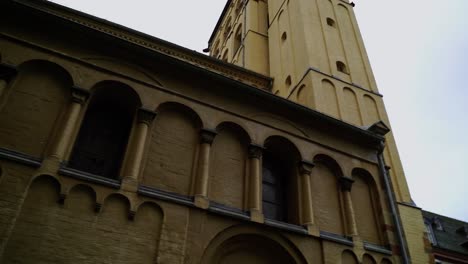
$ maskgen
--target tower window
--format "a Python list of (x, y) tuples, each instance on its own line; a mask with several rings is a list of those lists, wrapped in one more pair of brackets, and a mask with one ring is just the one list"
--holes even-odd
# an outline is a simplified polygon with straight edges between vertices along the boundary
[(241, 45), (242, 39), (242, 24), (240, 24), (237, 29), (234, 40), (234, 53), (236, 54), (238, 51)]
[(291, 76), (288, 75), (285, 81), (286, 86), (289, 87), (291, 85), (292, 81), (291, 80)]
[(222, 60), (226, 62), (228, 61), (228, 54), (229, 50), (226, 50), (223, 55)]
[(328, 25), (332, 27), (336, 27), (336, 24), (334, 20), (333, 19), (328, 17), (326, 20), (327, 24)]
[(281, 37), (282, 41), (285, 41), (287, 38), (287, 33), (285, 32), (284, 31)]
[(348, 68), (347, 68), (346, 64), (340, 61), (338, 61), (336, 62), (337, 70), (340, 72), (347, 74), (349, 74)]

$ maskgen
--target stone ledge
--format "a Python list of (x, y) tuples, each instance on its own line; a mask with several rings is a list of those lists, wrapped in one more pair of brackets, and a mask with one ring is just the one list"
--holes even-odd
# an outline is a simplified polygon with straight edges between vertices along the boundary
[(62, 175), (82, 180), (99, 184), (107, 186), (116, 189), (120, 189), (121, 183), (119, 180), (116, 180), (107, 178), (97, 175), (73, 169), (66, 167), (61, 167), (58, 171), (60, 175)]
[(380, 253), (391, 256), (392, 255), (393, 255), (392, 251), (386, 247), (378, 245), (372, 244), (373, 243), (364, 242), (364, 249), (375, 252)]
[(137, 190), (137, 193), (141, 195), (166, 201), (172, 202), (183, 205), (194, 207), (194, 205), (193, 198), (186, 196), (174, 193), (168, 192), (145, 186), (139, 186)]
[(242, 220), (250, 220), (249, 214), (248, 213), (236, 208), (234, 208), (217, 203), (213, 202), (210, 202), (210, 207), (209, 205), (208, 211), (227, 216)]
[(14, 151), (3, 148), (0, 148), (0, 159), (4, 159), (19, 163), (25, 165), (30, 166), (35, 168), (39, 168), (42, 164), (42, 160), (38, 158), (29, 155)]
[(308, 235), (308, 231), (304, 227), (296, 225), (278, 221), (270, 219), (265, 219), (265, 225), (281, 229), (285, 230), (290, 231), (304, 235)]
[(330, 241), (346, 245), (350, 246), (354, 246), (354, 242), (353, 242), (351, 237), (349, 237), (342, 235), (332, 233), (324, 231), (320, 231), (320, 238)]

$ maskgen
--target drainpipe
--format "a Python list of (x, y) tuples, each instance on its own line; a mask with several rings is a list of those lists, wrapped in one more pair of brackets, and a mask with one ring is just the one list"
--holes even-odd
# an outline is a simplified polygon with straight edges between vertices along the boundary
[(396, 201), (388, 172), (385, 166), (384, 156), (383, 155), (383, 151), (385, 147), (385, 143), (383, 139), (380, 144), (381, 144), (377, 154), (378, 161), (379, 167), (380, 172), (383, 177), (386, 191), (388, 194), (389, 203), (395, 225), (396, 227), (397, 235), (400, 245), (402, 258), (404, 264), (409, 264), (411, 263), (407, 246), (399, 213), (396, 205)]

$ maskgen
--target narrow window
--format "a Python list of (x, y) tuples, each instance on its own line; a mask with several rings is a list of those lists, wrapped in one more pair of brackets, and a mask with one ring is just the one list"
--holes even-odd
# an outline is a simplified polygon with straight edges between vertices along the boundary
[(336, 24), (334, 20), (333, 19), (328, 17), (326, 20), (327, 24), (328, 25), (332, 27), (336, 27)]
[(287, 220), (287, 214), (285, 186), (284, 176), (285, 174), (285, 170), (281, 162), (274, 158), (273, 156), (266, 154), (263, 158), (262, 178), (263, 190), (263, 212), (266, 218), (286, 222)]
[(282, 41), (285, 41), (287, 38), (287, 33), (285, 32), (283, 32), (281, 37)]
[(226, 62), (228, 61), (228, 54), (229, 50), (226, 50), (223, 55), (222, 60)]
[(114, 82), (105, 82), (96, 88), (95, 92), (92, 97), (87, 110), (69, 162), (69, 167), (93, 174), (109, 178), (117, 179), (127, 144), (135, 112), (140, 104), (138, 97), (132, 89), (122, 84)]
[(234, 52), (236, 55), (241, 45), (242, 39), (242, 23), (238, 28), (235, 35), (234, 44)]
[(287, 87), (291, 86), (292, 81), (291, 80), (291, 76), (288, 75), (285, 81), (285, 84)]
[(340, 72), (347, 74), (349, 74), (348, 68), (347, 67), (343, 62), (339, 61), (336, 62), (337, 70)]

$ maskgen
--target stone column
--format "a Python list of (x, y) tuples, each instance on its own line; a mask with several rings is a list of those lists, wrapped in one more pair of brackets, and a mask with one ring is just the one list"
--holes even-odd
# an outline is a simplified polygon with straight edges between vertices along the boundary
[(211, 145), (217, 133), (216, 131), (206, 129), (202, 129), (200, 136), (200, 143), (198, 155), (198, 168), (195, 187), (195, 206), (205, 209), (209, 207), (208, 193), (210, 158)]
[(260, 160), (262, 156), (263, 150), (264, 148), (258, 145), (252, 144), (248, 147), (249, 159), (249, 180), (249, 209), (252, 221), (260, 223), (264, 223), (264, 217), (262, 211), (262, 181)]
[(303, 160), (299, 164), (299, 170), (301, 177), (301, 196), (302, 206), (301, 210), (302, 214), (302, 225), (306, 226), (308, 230), (309, 234), (318, 236), (320, 235), (319, 230), (315, 223), (313, 208), (313, 204), (311, 188), (311, 178), (310, 180), (312, 169), (315, 165), (311, 162)]
[(357, 227), (353, 205), (351, 195), (351, 189), (352, 185), (354, 182), (354, 180), (348, 177), (341, 177), (339, 180), (340, 185), (343, 196), (346, 216), (347, 226), (348, 231), (350, 236), (357, 236), (358, 234)]
[(6, 90), (8, 84), (17, 73), (17, 69), (15, 67), (8, 65), (8, 66), (4, 64), (0, 64), (0, 99)]
[(6, 89), (7, 83), (7, 81), (1, 78), (0, 79), (0, 98), (1, 98), (3, 94)]
[(126, 157), (127, 157), (125, 166), (123, 182), (124, 184), (129, 186), (133, 186), (132, 190), (136, 190), (138, 183), (138, 179), (141, 169), (148, 132), (152, 122), (156, 116), (156, 112), (141, 108), (137, 111), (137, 120), (135, 128), (133, 132), (132, 137), (129, 142), (129, 147), (126, 153)]
[(51, 152), (51, 157), (56, 159), (59, 161), (63, 161), (68, 150), (70, 146), (70, 142), (74, 134), (82, 108), (89, 96), (89, 92), (81, 88), (73, 87), (72, 90), (72, 97), (71, 102), (68, 107), (66, 114), (64, 118), (64, 123), (60, 133), (57, 138), (56, 142)]

